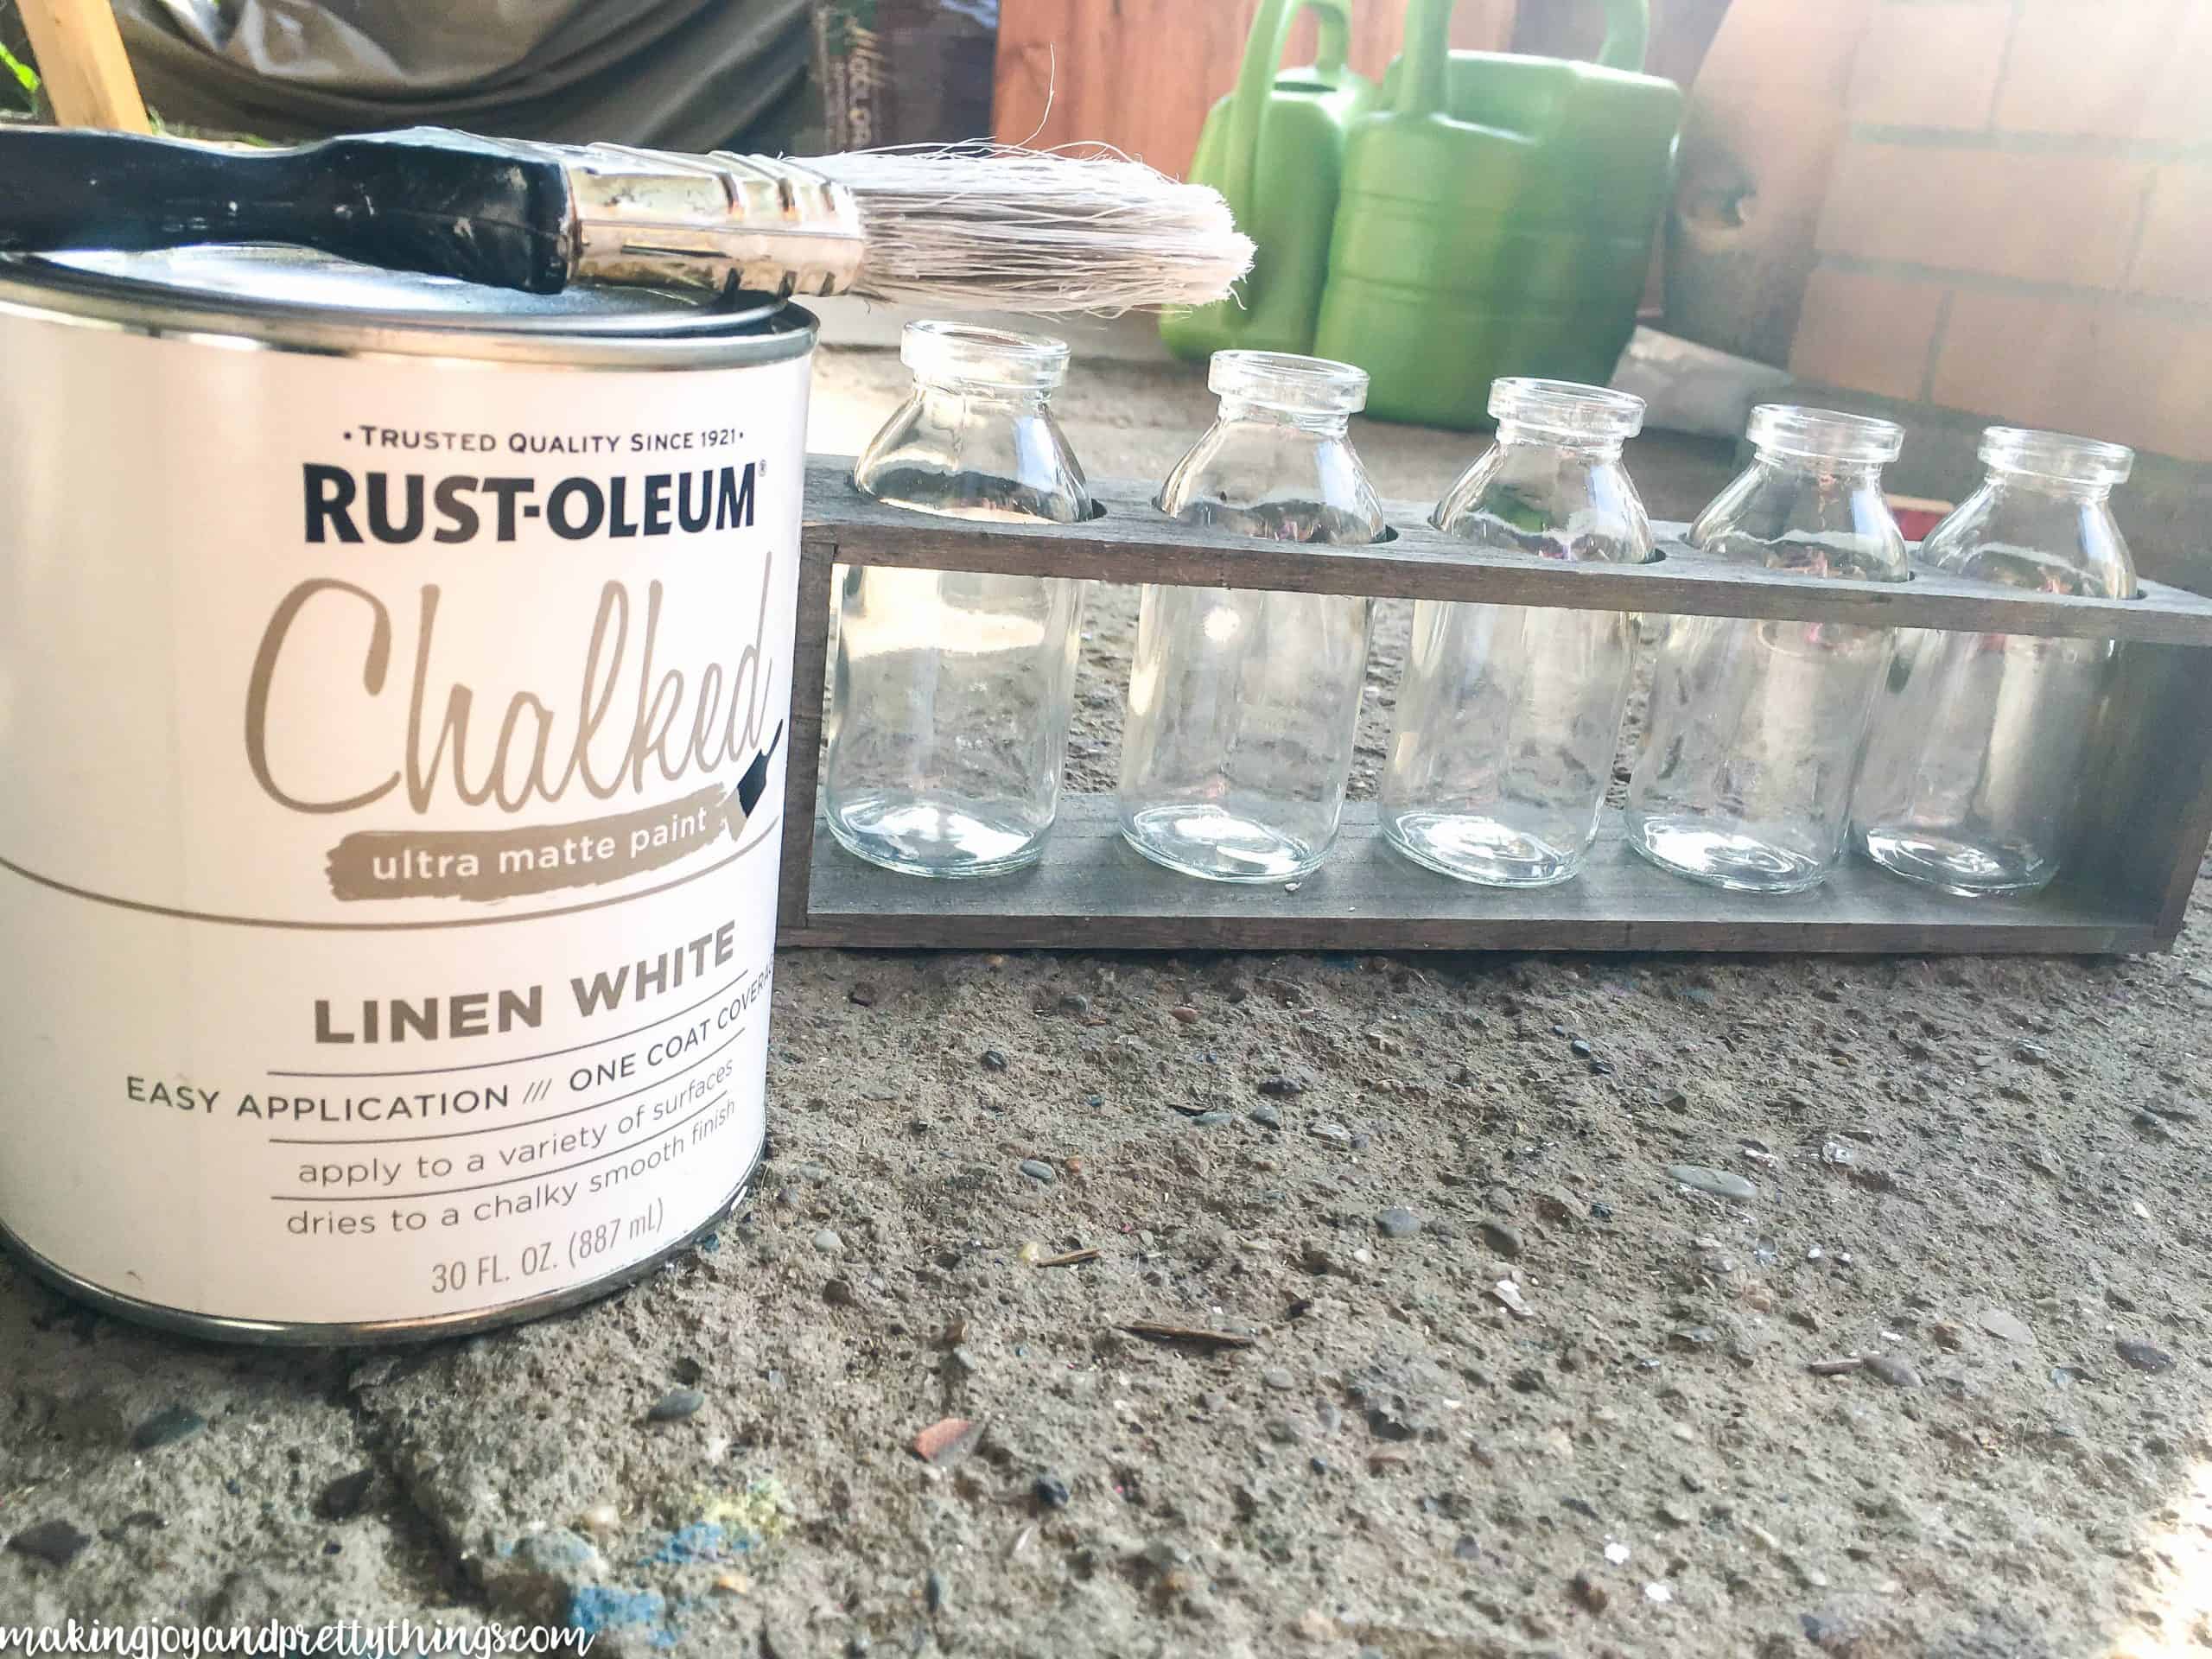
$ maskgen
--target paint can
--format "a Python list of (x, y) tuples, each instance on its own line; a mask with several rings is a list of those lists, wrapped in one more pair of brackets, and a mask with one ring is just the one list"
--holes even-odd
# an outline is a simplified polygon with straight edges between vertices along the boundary
[(0, 1230), (35, 1271), (68, 1292), (135, 1319), (209, 1338), (330, 1344), (445, 1334), (546, 1313), (624, 1283), (699, 1238), (744, 1190), (760, 1158), (812, 318), (772, 300), (583, 290), (545, 299), (357, 267), (271, 248), (0, 260), (0, 926), (10, 949), (0, 1004)]

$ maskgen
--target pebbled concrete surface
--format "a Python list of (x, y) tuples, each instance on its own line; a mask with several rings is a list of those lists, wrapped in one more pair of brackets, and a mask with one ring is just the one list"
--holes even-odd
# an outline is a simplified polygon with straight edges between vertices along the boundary
[[(775, 988), (772, 1158), (756, 1196), (703, 1248), (606, 1303), (518, 1331), (413, 1351), (283, 1357), (151, 1336), (81, 1311), (0, 1265), (0, 1621), (537, 1620), (597, 1631), (605, 1652), (719, 1655), (1353, 1656), (2183, 1656), (2212, 1646), (2212, 1239), (2204, 1219), (2212, 923), (2201, 902), (2171, 957), (2126, 962), (785, 954)], [(1188, 373), (1101, 363), (1065, 395), (1070, 434), (1091, 471), (1157, 473), (1203, 421), (1209, 399)], [(1109, 785), (1128, 596), (1099, 595), (1086, 648), (1078, 785)], [(816, 448), (856, 447), (901, 383), (888, 358), (831, 355), (819, 380)], [(1387, 493), (1432, 497), (1472, 451), (1467, 438), (1370, 427), (1360, 440)], [(1658, 442), (1631, 459), (1656, 512), (1687, 514), (1726, 470), (1714, 448)], [(1227, 1349), (1128, 1333), (1141, 1320), (1250, 1338)], [(1383, 617), (1376, 681), (1385, 689), (1403, 623)], [(925, 1462), (914, 1440), (947, 1418), (948, 1448)], [(1871, 1354), (1881, 1363), (1817, 1376), (1807, 1365)]]

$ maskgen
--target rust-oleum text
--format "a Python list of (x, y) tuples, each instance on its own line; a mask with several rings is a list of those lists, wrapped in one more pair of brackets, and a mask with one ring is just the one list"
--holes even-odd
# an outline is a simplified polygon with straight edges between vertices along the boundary
[(625, 538), (749, 528), (753, 524), (757, 489), (756, 462), (683, 472), (597, 479), (570, 475), (539, 492), (538, 481), (529, 477), (452, 474), (432, 480), (419, 473), (356, 472), (342, 466), (306, 462), (302, 467), (306, 542), (410, 543), (427, 537), (438, 543), (467, 543), (486, 534), (502, 543), (515, 541), (520, 523), (541, 519), (562, 539)]

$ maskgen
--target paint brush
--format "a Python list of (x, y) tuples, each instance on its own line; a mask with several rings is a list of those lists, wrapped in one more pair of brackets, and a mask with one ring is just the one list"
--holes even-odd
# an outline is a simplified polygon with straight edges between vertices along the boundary
[(10, 126), (0, 134), (0, 252), (151, 250), (208, 243), (280, 242), (374, 265), (544, 294), (578, 282), (808, 296), (846, 294), (918, 305), (1031, 312), (1102, 311), (1218, 300), (1249, 265), (1252, 251), (1217, 191), (1179, 182), (1111, 151), (1065, 152), (986, 147), (894, 149), (796, 161), (720, 153), (696, 156), (607, 145), (569, 146), (419, 128), (270, 149), (86, 130)]

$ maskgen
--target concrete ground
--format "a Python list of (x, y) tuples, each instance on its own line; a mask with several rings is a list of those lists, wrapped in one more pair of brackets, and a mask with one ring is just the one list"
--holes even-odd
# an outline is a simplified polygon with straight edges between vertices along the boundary
[[(300, 1356), (220, 1349), (153, 1336), (80, 1310), (0, 1264), (0, 1625), (66, 1620), (550, 1622), (598, 1632), (605, 1651), (757, 1656), (2183, 1656), (2212, 1649), (2212, 1231), (2205, 1220), (2212, 920), (2201, 902), (2172, 955), (2120, 961), (785, 954), (775, 985), (771, 1160), (757, 1192), (708, 1244), (599, 1306), (509, 1332), (417, 1349)], [(1158, 474), (1205, 421), (1211, 402), (1192, 372), (1086, 360), (1062, 400), (1071, 437), (1093, 474)], [(1086, 643), (1075, 785), (1109, 786), (1131, 607), (1098, 594)], [(814, 447), (856, 448), (901, 384), (887, 356), (842, 353), (821, 365)], [(1432, 498), (1472, 454), (1472, 439), (1367, 425), (1357, 439), (1388, 494)], [(1656, 513), (1687, 515), (1726, 473), (1725, 446), (1649, 440), (1630, 458)], [(1143, 1319), (1249, 1336), (1225, 1349), (1128, 1334)], [(1372, 693), (1387, 697), (1405, 626), (1384, 607)], [(976, 1426), (931, 1463), (915, 1437), (948, 1417)], [(677, 1388), (702, 1400), (674, 1421), (648, 1416)]]

